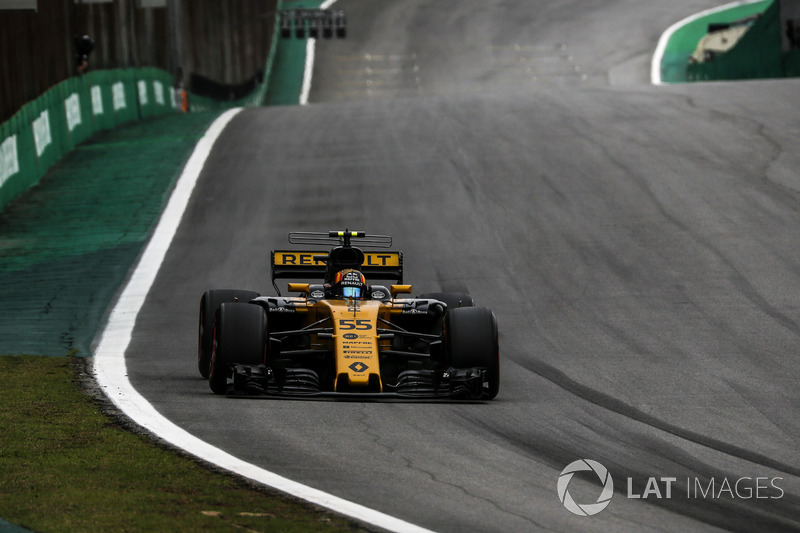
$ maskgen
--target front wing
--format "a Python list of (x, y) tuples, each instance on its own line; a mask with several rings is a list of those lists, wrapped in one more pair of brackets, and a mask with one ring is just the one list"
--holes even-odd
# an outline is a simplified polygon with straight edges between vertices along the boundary
[(250, 397), (269, 396), (303, 398), (330, 397), (344, 399), (385, 399), (389, 398), (410, 399), (430, 399), (479, 400), (487, 398), (485, 370), (479, 367), (460, 369), (450, 368), (444, 371), (408, 370), (401, 372), (395, 386), (385, 386), (383, 392), (366, 391), (362, 392), (338, 392), (321, 388), (317, 374), (313, 370), (296, 368), (289, 369), (268, 367), (264, 365), (240, 365), (230, 366), (227, 381), (227, 395), (237, 397)]

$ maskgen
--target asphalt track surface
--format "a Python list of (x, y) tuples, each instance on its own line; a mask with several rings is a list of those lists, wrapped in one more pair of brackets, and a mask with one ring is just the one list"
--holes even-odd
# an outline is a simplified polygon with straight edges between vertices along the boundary
[[(800, 356), (800, 129), (797, 122), (798, 80), (651, 87), (649, 60), (662, 30), (677, 20), (715, 4), (703, 1), (339, 1), (350, 21), (348, 39), (318, 42), (310, 106), (249, 109), (236, 116), (213, 149), (177, 234), (139, 318), (126, 358), (131, 382), (166, 417), (209, 443), (270, 471), (427, 528), (442, 531), (614, 531), (797, 530), (800, 526)], [(239, 400), (214, 397), (196, 370), (197, 305), (205, 289), (236, 287), (269, 292), (269, 249), (285, 247), (287, 231), (348, 228), (394, 235), (395, 247), (405, 252), (406, 278), (418, 292), (466, 290), (497, 314), (501, 332), (501, 392), (494, 402), (470, 404)], [(582, 457), (599, 461), (612, 473), (616, 491), (608, 508), (593, 517), (575, 517), (560, 504), (555, 485), (564, 466)], [(577, 476), (568, 488), (577, 502), (594, 502), (600, 486), (588, 476)], [(697, 479), (705, 486), (747, 478), (732, 498), (727, 491), (701, 498), (687, 481)], [(646, 492), (650, 477), (676, 477), (670, 498), (628, 498)]]

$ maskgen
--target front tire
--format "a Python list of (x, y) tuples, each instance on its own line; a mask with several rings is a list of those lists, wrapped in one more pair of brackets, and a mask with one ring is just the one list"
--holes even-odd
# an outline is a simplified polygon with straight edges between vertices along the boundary
[(479, 307), (463, 307), (449, 310), (445, 317), (445, 348), (449, 365), (455, 368), (462, 368), (481, 367), (486, 369), (486, 380), (489, 386), (485, 390), (487, 400), (496, 397), (499, 391), (499, 344), (497, 324), (494, 313), (490, 309)]
[(210, 371), (214, 318), (217, 310), (223, 302), (247, 302), (259, 296), (259, 293), (253, 291), (224, 289), (206, 291), (201, 298), (199, 315), (198, 342), (198, 369), (202, 377), (208, 379)]
[(234, 364), (257, 365), (265, 362), (267, 345), (267, 316), (265, 311), (261, 306), (243, 303), (232, 303), (228, 302), (220, 305), (216, 313), (213, 329), (212, 354), (210, 367), (209, 384), (212, 391), (216, 394), (225, 394), (227, 390), (227, 380), (229, 366)]

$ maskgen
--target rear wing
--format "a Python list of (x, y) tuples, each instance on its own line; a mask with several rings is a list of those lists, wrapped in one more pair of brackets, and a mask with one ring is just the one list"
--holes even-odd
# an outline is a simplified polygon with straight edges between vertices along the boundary
[[(326, 274), (329, 255), (327, 251), (309, 250), (273, 250), (271, 254), (271, 272), (273, 286), (278, 290), (275, 281), (279, 279), (292, 279), (297, 280), (314, 279), (323, 280)], [(403, 255), (401, 251), (366, 251), (360, 269), (367, 279), (390, 280), (399, 284), (403, 284)]]
[[(293, 244), (318, 246), (324, 244), (335, 246), (328, 252), (313, 250), (273, 250), (271, 254), (271, 274), (273, 286), (280, 295), (275, 279), (292, 279), (296, 280), (315, 279), (331, 284), (336, 272), (348, 268), (359, 269), (367, 279), (390, 280), (399, 284), (403, 284), (403, 257), (401, 251), (364, 252), (360, 247), (389, 248), (392, 244), (392, 237), (385, 235), (369, 235), (362, 231), (339, 230), (326, 232), (289, 232), (288, 241)], [(359, 248), (351, 245), (352, 239), (358, 240)]]
[(372, 247), (387, 248), (391, 247), (392, 239), (389, 235), (381, 235), (367, 234), (362, 231), (354, 231), (346, 230), (344, 231), (314, 232), (290, 232), (288, 238), (289, 242), (293, 244), (319, 245), (321, 244), (338, 245), (346, 247), (351, 247), (351, 242), (354, 238), (358, 240), (358, 247)]

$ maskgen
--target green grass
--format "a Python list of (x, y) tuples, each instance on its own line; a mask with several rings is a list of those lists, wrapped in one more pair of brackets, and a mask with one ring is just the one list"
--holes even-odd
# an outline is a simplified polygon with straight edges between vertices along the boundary
[(130, 432), (102, 412), (98, 401), (82, 391), (79, 381), (79, 364), (74, 359), (30, 356), (1, 356), (0, 364), (0, 519), (39, 532), (64, 531), (250, 531), (353, 531), (358, 529), (347, 520), (273, 493), (255, 488), (231, 476), (213, 471), (187, 457), (157, 445), (147, 437)]

